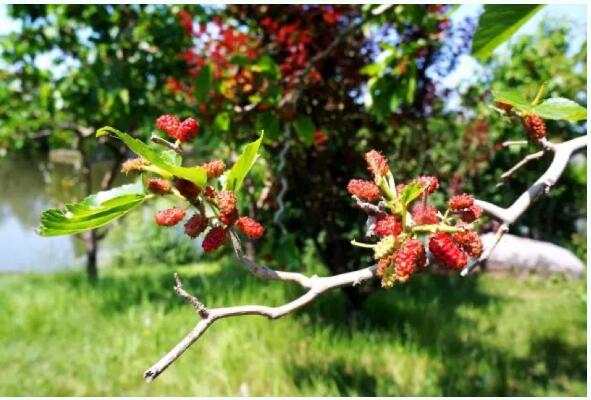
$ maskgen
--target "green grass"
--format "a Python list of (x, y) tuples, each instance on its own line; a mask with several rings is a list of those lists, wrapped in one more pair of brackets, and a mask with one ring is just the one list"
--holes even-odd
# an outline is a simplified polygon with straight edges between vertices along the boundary
[[(171, 270), (163, 267), (106, 270), (95, 288), (86, 283), (82, 274), (66, 273), (47, 275), (0, 275), (0, 396), (18, 396), (229, 395), (441, 395), (586, 395), (586, 317), (585, 282), (532, 279), (520, 280), (490, 276), (461, 278), (424, 275), (392, 290), (377, 292), (369, 298), (362, 313), (353, 319), (347, 316), (344, 297), (340, 292), (330, 293), (299, 313), (274, 321), (254, 316), (218, 321), (184, 356), (151, 385), (142, 381), (143, 371), (167, 351), (197, 322), (193, 310), (173, 294)], [(254, 303), (278, 305), (298, 295), (299, 288), (276, 282), (259, 282), (228, 261), (220, 264), (198, 264), (179, 269), (187, 287), (210, 307)]]

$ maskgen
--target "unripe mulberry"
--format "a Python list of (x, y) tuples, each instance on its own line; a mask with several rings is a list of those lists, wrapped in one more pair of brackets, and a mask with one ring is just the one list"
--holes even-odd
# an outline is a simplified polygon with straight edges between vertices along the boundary
[(191, 140), (195, 138), (199, 131), (199, 124), (195, 119), (191, 118), (187, 118), (179, 125), (175, 135), (176, 138), (182, 142), (186, 142)]
[(166, 133), (169, 137), (177, 139), (176, 138), (177, 131), (181, 123), (179, 119), (175, 116), (166, 114), (161, 116), (156, 120), (156, 124), (157, 128)]
[(414, 239), (407, 239), (396, 253), (395, 258), (396, 275), (402, 280), (405, 280), (416, 272), (422, 270), (426, 265), (426, 259), (425, 250), (422, 242)]
[(483, 249), (483, 245), (477, 233), (473, 231), (465, 231), (463, 232), (457, 232), (452, 234), (452, 240), (463, 250), (470, 256), (476, 259), (480, 257), (482, 253)]
[(375, 244), (374, 249), (374, 259), (378, 260), (383, 258), (393, 253), (395, 249), (396, 243), (395, 237), (390, 235), (383, 238), (377, 243)]
[(369, 201), (376, 201), (380, 199), (380, 191), (379, 187), (372, 182), (364, 180), (356, 179), (352, 179), (349, 183), (347, 187), (348, 192), (362, 200)]
[(392, 215), (382, 215), (377, 218), (374, 230), (375, 233), (381, 237), (385, 237), (389, 235), (397, 236), (402, 232), (402, 227), (399, 219)]
[(381, 277), (381, 283), (382, 287), (386, 288), (390, 288), (395, 284), (396, 280), (395, 269), (394, 267), (395, 255), (391, 255), (383, 258), (378, 261), (378, 265), (376, 271), (377, 275)]
[(221, 214), (231, 215), (236, 209), (237, 200), (235, 194), (230, 191), (222, 191), (217, 193), (215, 199), (216, 199), (216, 203), (218, 207)]
[(127, 174), (131, 172), (133, 172), (142, 171), (144, 166), (150, 165), (148, 164), (150, 163), (146, 160), (138, 157), (138, 158), (129, 159), (122, 164), (121, 172)]
[(368, 169), (371, 171), (374, 176), (385, 176), (389, 171), (389, 167), (385, 158), (382, 154), (375, 150), (371, 150), (365, 154), (365, 159), (368, 165)]
[(200, 166), (206, 170), (208, 179), (212, 179), (217, 178), (222, 175), (225, 170), (226, 167), (224, 162), (220, 160), (215, 160), (207, 163), (205, 163), (201, 165)]
[(465, 210), (459, 212), (460, 219), (464, 222), (468, 223), (472, 223), (482, 215), (482, 211), (483, 211), (481, 207), (474, 205), (469, 208)]
[(193, 199), (198, 196), (200, 192), (200, 188), (191, 181), (184, 179), (180, 178), (175, 181), (175, 186), (179, 193), (188, 199)]
[(158, 225), (165, 226), (173, 226), (177, 224), (184, 218), (185, 214), (185, 210), (183, 209), (174, 207), (169, 209), (158, 211), (155, 217), (155, 221)]
[(451, 210), (458, 210), (467, 209), (474, 204), (474, 197), (470, 195), (466, 194), (462, 194), (460, 195), (456, 195), (451, 197), (448, 202), (448, 205)]
[(201, 234), (207, 227), (208, 223), (208, 219), (203, 215), (199, 214), (195, 214), (185, 223), (184, 228), (186, 234), (191, 238), (195, 238)]
[(437, 211), (435, 207), (431, 205), (427, 204), (426, 205), (419, 203), (414, 206), (412, 210), (412, 218), (416, 225), (426, 225), (437, 224), (438, 220), (437, 219)]
[(422, 188), (426, 188), (424, 193), (431, 194), (436, 191), (439, 187), (439, 182), (437, 177), (433, 176), (422, 176), (417, 178), (418, 182), (420, 183)]
[(466, 255), (461, 250), (453, 241), (449, 234), (440, 232), (432, 236), (429, 242), (429, 249), (434, 256), (436, 258), (446, 267), (452, 269), (459, 270), (463, 268), (467, 265), (468, 259)]
[(248, 217), (240, 217), (236, 222), (237, 228), (247, 236), (254, 239), (258, 239), (262, 237), (265, 231), (264, 226), (255, 220)]
[(523, 119), (523, 125), (529, 136), (533, 140), (538, 140), (546, 137), (546, 127), (543, 119), (539, 116), (535, 114), (530, 114)]
[(171, 191), (172, 187), (171, 183), (167, 180), (162, 179), (158, 178), (152, 178), (147, 181), (147, 187), (149, 191), (156, 194), (163, 195), (168, 193)]
[(222, 245), (226, 238), (226, 230), (218, 226), (211, 229), (207, 234), (204, 239), (202, 243), (202, 247), (205, 252), (210, 252), (215, 250)]

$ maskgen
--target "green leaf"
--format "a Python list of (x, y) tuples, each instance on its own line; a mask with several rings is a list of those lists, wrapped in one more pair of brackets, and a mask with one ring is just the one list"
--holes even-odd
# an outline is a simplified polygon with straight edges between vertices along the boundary
[(228, 113), (226, 112), (222, 112), (215, 117), (214, 122), (214, 126), (220, 131), (225, 132), (229, 130), (230, 124), (230, 117)]
[(316, 130), (315, 126), (311, 118), (307, 116), (300, 116), (295, 120), (294, 125), (296, 131), (302, 139), (307, 146), (313, 144), (314, 140), (314, 133)]
[(182, 156), (175, 151), (173, 150), (165, 150), (167, 151), (162, 151), (160, 154), (162, 159), (166, 162), (172, 165), (177, 166), (181, 166), (182, 162)]
[(276, 138), (280, 135), (279, 126), (279, 120), (274, 114), (269, 111), (266, 111), (258, 114), (255, 124), (257, 130), (264, 131), (268, 139), (272, 139)]
[(527, 4), (488, 4), (484, 6), (484, 11), (479, 20), (478, 27), (474, 36), (472, 47), (472, 55), (484, 62), (495, 49), (507, 40), (526, 22), (537, 12), (543, 7), (543, 5)]
[(419, 197), (424, 190), (423, 186), (419, 182), (415, 180), (405, 186), (400, 195), (401, 203), (405, 207), (418, 197)]
[(498, 101), (504, 103), (509, 104), (514, 107), (521, 111), (530, 112), (532, 111), (532, 107), (530, 103), (521, 92), (513, 89), (507, 90), (493, 90), (492, 92), (495, 102)]
[(533, 108), (533, 111), (544, 119), (573, 121), (586, 120), (586, 108), (571, 100), (564, 98), (549, 98)]
[(145, 201), (148, 196), (141, 180), (136, 183), (126, 185), (89, 196), (79, 203), (65, 205), (65, 209), (48, 209), (42, 213), (38, 233), (42, 236), (50, 236), (69, 235), (100, 227), (122, 216)]
[(213, 85), (213, 75), (211, 67), (208, 65), (206, 65), (201, 68), (196, 78), (195, 94), (198, 100), (203, 101), (207, 100), (209, 92)]
[(246, 145), (243, 149), (241, 154), (233, 166), (226, 175), (225, 189), (235, 192), (239, 190), (246, 176), (258, 158), (258, 152), (264, 136), (264, 130), (257, 140)]
[(204, 168), (198, 167), (191, 167), (189, 168), (175, 165), (175, 161), (171, 160), (169, 154), (163, 156), (163, 153), (159, 153), (151, 148), (140, 140), (134, 138), (129, 135), (114, 128), (106, 126), (98, 130), (96, 136), (99, 137), (112, 133), (119, 137), (134, 153), (144, 158), (155, 166), (173, 175), (190, 181), (200, 187), (204, 187), (207, 180), (207, 174)]

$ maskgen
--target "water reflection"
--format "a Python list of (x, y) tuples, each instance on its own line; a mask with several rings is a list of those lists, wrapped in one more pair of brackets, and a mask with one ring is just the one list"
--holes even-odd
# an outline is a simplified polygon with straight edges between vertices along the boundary
[[(0, 193), (0, 272), (17, 271), (49, 271), (83, 266), (84, 258), (83, 246), (79, 239), (72, 237), (60, 237), (44, 238), (37, 235), (35, 231), (39, 221), (39, 215), (45, 209), (51, 207), (60, 207), (64, 202), (82, 198), (83, 194), (79, 184), (79, 173), (74, 162), (62, 163), (38, 160), (30, 160), (20, 157), (0, 158), (0, 179), (3, 187)], [(108, 167), (108, 163), (97, 164), (95, 182), (100, 182), (99, 175)]]

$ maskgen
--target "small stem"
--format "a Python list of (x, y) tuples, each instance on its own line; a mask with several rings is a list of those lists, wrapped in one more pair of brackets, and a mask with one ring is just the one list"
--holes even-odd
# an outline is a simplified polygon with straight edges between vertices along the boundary
[(547, 83), (545, 80), (540, 87), (537, 93), (535, 98), (530, 105), (535, 106), (540, 102), (543, 95), (545, 91), (547, 84)]
[(182, 154), (182, 150), (180, 148), (178, 144), (179, 143), (178, 139), (176, 144), (174, 144), (159, 136), (154, 134), (150, 137), (151, 141), (157, 144), (161, 145), (170, 149), (173, 150), (179, 154)]
[(352, 245), (359, 247), (372, 249), (376, 246), (372, 244), (363, 243), (361, 242), (357, 242), (357, 241), (353, 239), (351, 242)]
[(420, 225), (412, 227), (412, 232), (416, 233), (423, 232), (429, 233), (444, 232), (448, 233), (461, 232), (465, 230), (462, 228), (454, 227), (446, 225), (438, 224), (433, 224), (431, 225)]

